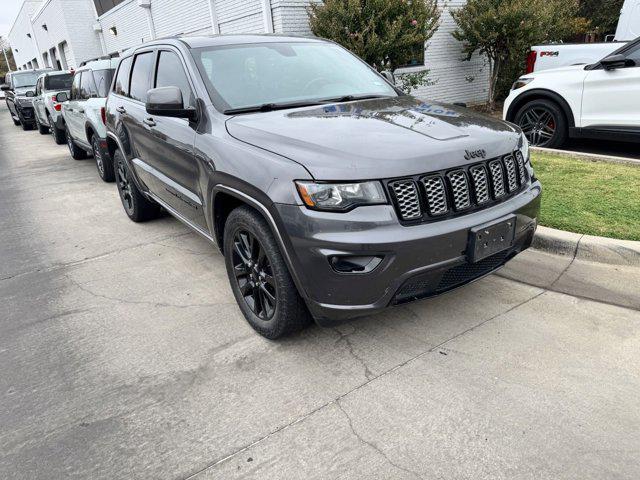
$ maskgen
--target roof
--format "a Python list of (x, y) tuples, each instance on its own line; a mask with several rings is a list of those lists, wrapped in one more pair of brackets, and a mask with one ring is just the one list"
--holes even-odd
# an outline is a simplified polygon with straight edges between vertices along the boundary
[(190, 48), (197, 48), (215, 46), (222, 46), (263, 43), (286, 42), (301, 42), (318, 43), (323, 41), (319, 38), (298, 36), (289, 36), (273, 34), (232, 34), (228, 35), (189, 36), (178, 36), (159, 39), (147, 43), (144, 45), (175, 43), (180, 42), (187, 45)]

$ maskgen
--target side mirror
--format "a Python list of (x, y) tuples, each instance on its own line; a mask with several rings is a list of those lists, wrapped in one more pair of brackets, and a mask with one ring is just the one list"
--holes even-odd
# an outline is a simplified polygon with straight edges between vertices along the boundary
[(27, 91), (25, 94), (25, 96), (31, 98), (31, 97), (35, 97), (35, 92), (33, 91)]
[(182, 93), (178, 87), (169, 86), (167, 87), (162, 87), (149, 90), (147, 94), (146, 111), (151, 115), (179, 118), (186, 118), (192, 121), (196, 116), (196, 111), (192, 108), (185, 108)]
[(0, 87), (1, 90), (4, 91), (8, 91), (10, 90), (10, 86), (7, 84), (2, 84)]
[(57, 94), (56, 93), (55, 100), (58, 103), (63, 103), (69, 100), (69, 95), (66, 93), (68, 92), (61, 92)]
[(605, 58), (600, 62), (603, 66), (605, 70), (612, 70), (620, 68), (624, 68), (628, 66), (633, 66), (628, 62), (630, 62), (634, 65), (636, 63), (631, 60), (627, 60), (625, 56), (620, 54), (612, 55)]
[(380, 72), (383, 77), (390, 83), (393, 85), (397, 84), (396, 83), (395, 77), (393, 73), (391, 71), (387, 70)]

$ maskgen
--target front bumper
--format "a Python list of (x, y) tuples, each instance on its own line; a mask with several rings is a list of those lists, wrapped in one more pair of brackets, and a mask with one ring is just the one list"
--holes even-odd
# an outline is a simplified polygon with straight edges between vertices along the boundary
[(29, 124), (31, 123), (35, 123), (35, 112), (33, 106), (23, 106), (16, 103), (16, 108), (19, 118), (21, 122)]
[[(401, 226), (392, 205), (362, 207), (344, 214), (313, 211), (301, 206), (277, 205), (279, 216), (286, 234), (290, 259), (295, 275), (311, 313), (321, 325), (328, 325), (354, 317), (373, 313), (389, 306), (439, 294), (468, 283), (496, 270), (516, 255), (530, 246), (536, 228), (541, 196), (541, 184), (536, 181), (524, 191), (501, 204), (466, 215), (436, 222), (412, 226)], [(476, 263), (469, 263), (466, 256), (470, 229), (502, 218), (512, 214), (516, 214), (516, 236), (512, 248)], [(339, 273), (331, 266), (330, 259), (342, 256), (378, 257), (379, 263), (371, 271), (359, 273)]]

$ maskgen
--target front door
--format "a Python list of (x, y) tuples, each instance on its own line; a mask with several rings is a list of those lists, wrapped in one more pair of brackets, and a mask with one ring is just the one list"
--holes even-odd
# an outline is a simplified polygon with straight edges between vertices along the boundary
[(77, 72), (74, 77), (71, 88), (69, 101), (63, 104), (64, 114), (64, 118), (66, 125), (68, 131), (74, 139), (80, 138), (79, 137), (80, 128), (79, 111), (82, 104), (81, 91), (81, 80), (82, 72)]
[(602, 68), (591, 70), (586, 77), (584, 85), (581, 121), (581, 126), (585, 128), (608, 127), (626, 129), (640, 129), (640, 44), (636, 44), (623, 54), (627, 59), (629, 66), (612, 70), (606, 70)]
[[(181, 215), (197, 226), (206, 229), (205, 217), (202, 208), (203, 203), (199, 183), (200, 176), (197, 162), (194, 155), (195, 127), (188, 119), (173, 118), (146, 114), (143, 123), (153, 155), (147, 156), (147, 162), (153, 175), (157, 176), (163, 187), (158, 191), (162, 199)], [(181, 90), (185, 108), (196, 108), (194, 89), (186, 73), (181, 56), (176, 50), (164, 49), (158, 52), (155, 80), (152, 84), (154, 88), (173, 86)]]

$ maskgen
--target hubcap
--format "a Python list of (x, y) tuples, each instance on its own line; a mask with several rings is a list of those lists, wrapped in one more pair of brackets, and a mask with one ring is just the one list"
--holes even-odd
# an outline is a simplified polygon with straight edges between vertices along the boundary
[(127, 178), (126, 172), (123, 165), (121, 161), (117, 163), (116, 176), (116, 180), (122, 203), (128, 213), (133, 211), (133, 201), (131, 185)]
[(248, 231), (240, 230), (234, 236), (233, 243), (232, 262), (236, 281), (243, 299), (256, 316), (265, 321), (272, 318), (277, 305), (277, 290), (270, 261), (267, 256), (263, 247), (258, 239)]
[(94, 138), (93, 145), (93, 153), (97, 166), (99, 172), (101, 176), (104, 175), (104, 166), (100, 148), (99, 147), (96, 140)]
[(535, 107), (526, 111), (520, 119), (520, 126), (532, 146), (544, 146), (549, 143), (555, 134), (557, 126), (552, 112), (546, 108), (542, 107)]

